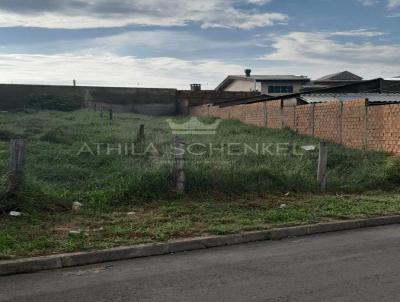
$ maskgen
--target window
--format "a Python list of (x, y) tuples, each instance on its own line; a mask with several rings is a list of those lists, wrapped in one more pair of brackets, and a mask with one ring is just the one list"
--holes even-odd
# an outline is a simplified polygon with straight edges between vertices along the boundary
[(293, 86), (269, 86), (268, 89), (268, 93), (274, 94), (287, 93), (293, 93)]

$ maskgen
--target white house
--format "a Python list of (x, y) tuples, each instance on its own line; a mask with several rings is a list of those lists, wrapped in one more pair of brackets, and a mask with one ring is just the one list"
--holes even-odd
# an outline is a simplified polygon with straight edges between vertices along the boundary
[(287, 75), (251, 75), (251, 70), (245, 70), (245, 75), (230, 75), (215, 89), (218, 91), (258, 91), (264, 94), (275, 96), (300, 92), (301, 89), (305, 84), (310, 82), (309, 78), (305, 76)]

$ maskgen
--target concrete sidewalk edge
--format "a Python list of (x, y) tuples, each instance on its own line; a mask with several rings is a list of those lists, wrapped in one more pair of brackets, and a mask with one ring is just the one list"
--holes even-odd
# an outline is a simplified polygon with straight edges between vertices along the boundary
[(263, 231), (257, 231), (221, 236), (212, 236), (173, 241), (163, 243), (145, 244), (128, 247), (120, 247), (97, 251), (62, 254), (47, 256), (6, 261), (0, 261), (0, 276), (24, 273), (31, 273), (43, 270), (47, 270), (100, 263), (121, 260), (160, 255), (225, 246), (268, 240), (277, 240), (288, 238), (324, 233), (370, 227), (381, 226), (400, 223), (400, 216), (383, 217), (333, 222), (274, 229)]

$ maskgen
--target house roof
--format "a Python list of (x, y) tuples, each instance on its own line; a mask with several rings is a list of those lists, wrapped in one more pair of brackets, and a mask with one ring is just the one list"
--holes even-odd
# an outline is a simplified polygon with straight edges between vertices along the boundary
[(228, 86), (235, 80), (261, 81), (292, 81), (309, 82), (310, 80), (307, 76), (287, 75), (252, 75), (248, 77), (249, 76), (243, 75), (229, 75), (227, 78), (216, 87), (216, 90), (221, 90), (227, 87)]
[(301, 96), (313, 94), (337, 94), (364, 93), (400, 93), (400, 81), (398, 80), (392, 81), (380, 78), (371, 80), (358, 82), (332, 87), (317, 89), (305, 92), (296, 93), (278, 96), (274, 96), (262, 95), (256, 97), (236, 100), (226, 101), (221, 103), (221, 107), (224, 107), (241, 104), (248, 104), (266, 101), (281, 100), (297, 98)]
[(359, 81), (363, 80), (363, 78), (359, 76), (348, 71), (345, 71), (341, 72), (328, 75), (316, 80), (316, 82), (322, 82), (341, 81)]
[(337, 94), (332, 93), (328, 94), (312, 94), (302, 95), (297, 98), (309, 104), (316, 103), (320, 103), (334, 101), (349, 101), (367, 99), (369, 103), (373, 103), (377, 104), (382, 103), (400, 103), (400, 93), (355, 93)]
[(400, 81), (395, 81), (385, 80), (381, 78), (366, 81), (358, 82), (332, 87), (330, 87), (303, 92), (273, 97), (269, 98), (269, 100), (282, 99), (287, 99), (297, 97), (301, 95), (321, 93), (326, 93), (324, 94), (333, 93), (339, 94), (352, 93), (371, 93), (375, 92), (384, 93), (395, 93), (400, 92)]

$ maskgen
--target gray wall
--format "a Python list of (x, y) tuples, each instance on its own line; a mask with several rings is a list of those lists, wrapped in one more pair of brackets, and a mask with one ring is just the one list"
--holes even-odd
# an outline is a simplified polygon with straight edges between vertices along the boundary
[(64, 96), (73, 98), (80, 101), (83, 106), (94, 106), (94, 104), (101, 104), (107, 108), (112, 108), (116, 111), (130, 112), (142, 114), (157, 115), (174, 115), (177, 110), (177, 89), (139, 88), (94, 87), (80, 86), (76, 87), (70, 86), (30, 85), (24, 85), (0, 84), (0, 110), (11, 110), (25, 107), (33, 96)]

